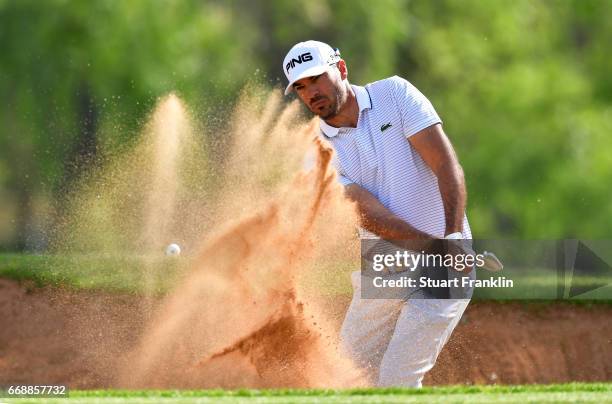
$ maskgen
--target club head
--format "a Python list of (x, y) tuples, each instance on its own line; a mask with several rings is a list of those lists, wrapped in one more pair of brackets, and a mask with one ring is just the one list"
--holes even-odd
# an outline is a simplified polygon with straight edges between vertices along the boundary
[(503, 269), (503, 265), (499, 259), (498, 259), (494, 253), (485, 251), (483, 253), (484, 264), (481, 268), (491, 272), (498, 272), (502, 270)]

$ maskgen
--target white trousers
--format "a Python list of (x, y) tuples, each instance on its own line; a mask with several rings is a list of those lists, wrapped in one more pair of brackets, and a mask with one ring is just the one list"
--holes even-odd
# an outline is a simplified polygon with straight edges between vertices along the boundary
[(361, 299), (361, 273), (357, 271), (351, 275), (354, 295), (341, 329), (341, 338), (342, 344), (357, 365), (365, 370), (372, 383), (381, 386), (421, 387), (424, 376), (434, 365), (437, 358), (469, 303), (469, 299), (431, 299), (425, 298), (395, 299)]

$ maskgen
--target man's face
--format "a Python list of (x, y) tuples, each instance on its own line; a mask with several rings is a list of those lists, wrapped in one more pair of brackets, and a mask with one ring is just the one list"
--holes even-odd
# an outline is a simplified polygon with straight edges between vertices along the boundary
[(339, 111), (342, 103), (344, 99), (342, 90), (343, 90), (342, 84), (337, 69), (333, 69), (318, 76), (307, 77), (296, 81), (293, 85), (294, 90), (307, 107), (315, 114), (325, 120), (333, 118)]

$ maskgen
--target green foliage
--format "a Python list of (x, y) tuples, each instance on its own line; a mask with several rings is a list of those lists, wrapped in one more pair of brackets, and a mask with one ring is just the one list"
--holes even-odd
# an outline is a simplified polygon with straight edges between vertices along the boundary
[[(95, 113), (96, 146), (100, 152), (120, 148), (132, 143), (157, 98), (174, 90), (199, 112), (198, 118), (207, 126), (217, 127), (246, 81), (263, 78), (273, 85), (285, 82), (280, 66), (284, 54), (297, 40), (320, 39), (340, 48), (348, 64), (350, 81), (360, 84), (397, 74), (410, 80), (433, 101), (460, 156), (468, 182), (470, 219), (476, 237), (502, 236), (532, 238), (578, 237), (609, 238), (612, 219), (609, 185), (612, 181), (611, 137), (607, 135), (612, 128), (612, 59), (610, 55), (612, 2), (600, 0), (542, 1), (520, 0), (367, 1), (363, 0), (181, 1), (155, 0), (39, 1), (0, 1), (0, 164), (0, 248), (22, 248), (37, 229), (33, 222), (46, 215), (48, 205), (70, 187), (68, 172), (83, 136), (88, 107)], [(213, 134), (210, 143), (218, 142)]]
[(232, 403), (249, 403), (255, 400), (260, 403), (308, 403), (323, 400), (327, 403), (464, 403), (483, 403), (500, 402), (509, 403), (542, 402), (567, 403), (578, 402), (599, 403), (610, 402), (612, 387), (606, 383), (571, 383), (569, 384), (510, 386), (467, 386), (425, 387), (421, 389), (399, 388), (381, 388), (334, 390), (313, 389), (223, 390), (100, 390), (87, 391), (83, 390), (70, 391), (70, 397), (59, 399), (26, 399), (22, 402), (34, 403), (45, 402), (83, 402), (90, 399), (96, 402), (180, 403), (190, 403), (196, 400), (200, 403), (213, 403), (217, 402)]

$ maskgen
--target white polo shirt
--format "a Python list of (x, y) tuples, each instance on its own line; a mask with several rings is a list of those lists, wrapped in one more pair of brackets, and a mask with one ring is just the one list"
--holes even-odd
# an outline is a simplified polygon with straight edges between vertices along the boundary
[[(371, 193), (387, 208), (396, 215), (417, 229), (443, 239), (446, 227), (444, 208), (436, 176), (407, 139), (423, 129), (442, 122), (429, 100), (409, 82), (396, 76), (365, 85), (365, 87), (352, 85), (359, 107), (359, 116), (356, 128), (335, 128), (320, 120), (321, 133), (332, 145), (336, 152), (336, 165), (342, 185), (356, 183)], [(472, 238), (467, 218), (464, 217), (462, 234), (466, 238)], [(362, 237), (370, 238), (375, 235), (362, 229)]]

